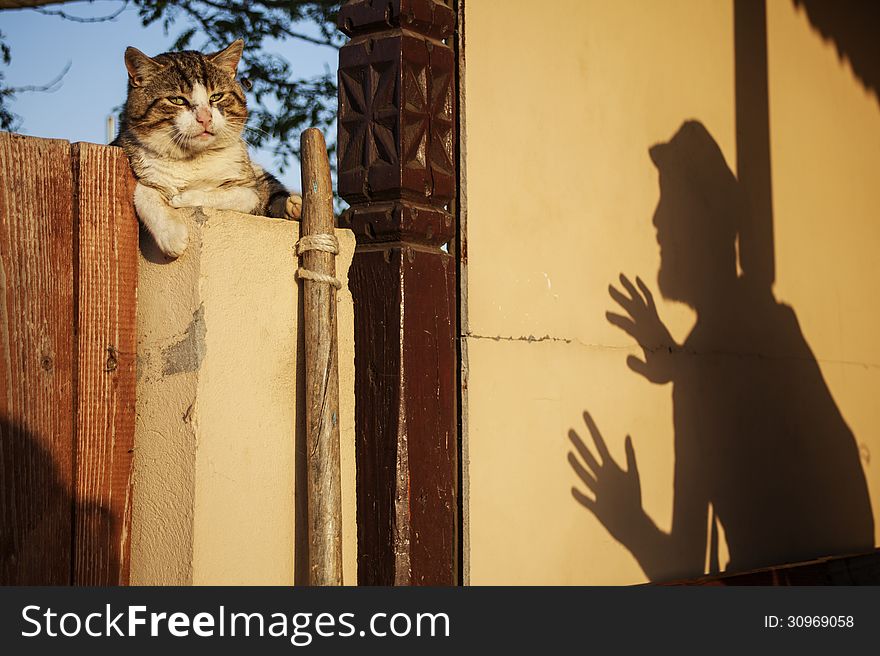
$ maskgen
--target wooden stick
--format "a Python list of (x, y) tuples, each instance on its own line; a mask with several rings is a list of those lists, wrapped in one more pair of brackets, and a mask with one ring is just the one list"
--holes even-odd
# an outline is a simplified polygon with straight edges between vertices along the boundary
[[(309, 581), (311, 585), (342, 585), (341, 486), (338, 409), (339, 403), (337, 341), (336, 288), (327, 282), (304, 278), (303, 283), (305, 334), (307, 463), (308, 481)], [(319, 130), (310, 127), (301, 136), (303, 206), (300, 237), (334, 234), (333, 198), (329, 164), (324, 138)], [(302, 255), (302, 269), (327, 276), (335, 276), (335, 254), (320, 250), (306, 250)]]

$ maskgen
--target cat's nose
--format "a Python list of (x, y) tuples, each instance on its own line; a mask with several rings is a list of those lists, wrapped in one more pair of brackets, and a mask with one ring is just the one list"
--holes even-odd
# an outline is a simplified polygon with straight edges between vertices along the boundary
[(209, 108), (205, 108), (199, 107), (196, 112), (196, 119), (199, 124), (207, 131), (211, 130), (212, 119), (211, 112)]

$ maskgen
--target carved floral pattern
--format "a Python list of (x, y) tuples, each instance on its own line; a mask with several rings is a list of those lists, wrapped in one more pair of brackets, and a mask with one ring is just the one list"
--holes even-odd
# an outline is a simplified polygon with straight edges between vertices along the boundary
[(453, 198), (455, 186), (453, 158), (455, 125), (453, 87), (453, 56), (450, 48), (409, 35), (380, 38), (350, 44), (339, 69), (339, 141), (340, 145), (339, 180), (341, 194), (351, 202), (408, 196), (443, 205)]

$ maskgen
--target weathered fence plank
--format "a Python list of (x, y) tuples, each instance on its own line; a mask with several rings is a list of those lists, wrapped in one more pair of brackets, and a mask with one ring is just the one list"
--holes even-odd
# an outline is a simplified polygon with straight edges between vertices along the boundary
[(71, 522), (72, 504), (74, 399), (73, 380), (74, 317), (72, 192), (70, 148), (66, 141), (27, 138), (0, 132), (0, 352), (0, 562), (0, 584), (68, 584), (71, 576)]
[(127, 159), (121, 150), (80, 142), (72, 146), (75, 193), (75, 213), (78, 236), (76, 249), (78, 334), (77, 339), (76, 464), (75, 496), (76, 500), (73, 583), (77, 585), (102, 585), (127, 584), (129, 575), (128, 539), (131, 509), (130, 482), (135, 415), (136, 342), (136, 303), (138, 226), (132, 203), (133, 181)]

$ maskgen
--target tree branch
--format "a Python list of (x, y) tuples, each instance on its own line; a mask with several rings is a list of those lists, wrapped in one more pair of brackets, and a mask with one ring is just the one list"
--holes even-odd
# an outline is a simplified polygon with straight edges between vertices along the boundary
[[(275, 25), (280, 32), (286, 36), (317, 45), (331, 47), (338, 50), (341, 47), (329, 40), (321, 39), (313, 37), (293, 31), (286, 27), (279, 21)], [(218, 2), (210, 0), (196, 0), (199, 2), (218, 10), (230, 13), (230, 14), (243, 13), (244, 9), (244, 4), (238, 4)], [(194, 13), (185, 7), (190, 14)]]
[(29, 85), (18, 87), (9, 87), (4, 89), (4, 93), (11, 95), (23, 92), (54, 92), (59, 88), (62, 81), (71, 68), (72, 62), (68, 61), (62, 71), (51, 81), (43, 85)]
[(31, 8), (53, 4), (61, 4), (77, 0), (0, 0), (0, 10), (9, 9), (14, 9)]
[(82, 23), (95, 23), (111, 21), (117, 17), (128, 7), (130, 0), (122, 0), (122, 5), (115, 11), (111, 14), (99, 17), (79, 17), (68, 14), (62, 10), (55, 10), (45, 9), (38, 7), (31, 7), (32, 11), (45, 15), (56, 16), (68, 21)]

